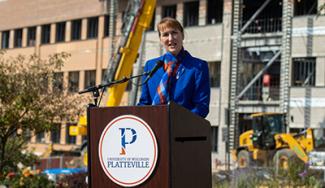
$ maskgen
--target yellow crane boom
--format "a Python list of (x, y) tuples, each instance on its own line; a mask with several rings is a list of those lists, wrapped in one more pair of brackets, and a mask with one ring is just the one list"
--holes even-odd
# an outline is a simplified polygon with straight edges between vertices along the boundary
[[(139, 47), (141, 43), (142, 39), (142, 34), (150, 25), (156, 4), (156, 0), (142, 0), (139, 9), (131, 27), (125, 46), (120, 47), (118, 51), (121, 55), (114, 77), (114, 80), (119, 80), (130, 75), (132, 71), (133, 65), (137, 58), (138, 54)], [(108, 95), (107, 106), (118, 106), (121, 101), (123, 92), (124, 92), (128, 83), (119, 84), (112, 87), (108, 89)]]
[[(104, 81), (108, 82), (116, 80), (120, 80), (131, 75), (132, 71), (133, 65), (136, 61), (138, 55), (138, 51), (142, 40), (142, 35), (145, 31), (150, 25), (156, 4), (156, 0), (135, 0), (131, 2), (137, 9), (134, 15), (131, 15), (128, 19), (132, 23), (124, 23), (126, 25), (126, 31), (124, 37), (122, 34), (122, 38), (120, 46), (118, 50), (109, 63), (110, 69), (108, 67), (108, 75), (104, 76), (107, 80)], [(112, 87), (108, 88), (108, 98), (106, 104), (108, 106), (117, 106), (120, 104), (122, 97), (128, 83), (124, 83), (122, 84), (117, 84)], [(83, 135), (87, 135), (87, 120), (86, 116), (81, 116), (77, 126), (70, 126), (69, 133), (72, 136)], [(83, 161), (86, 166), (87, 164), (87, 153), (84, 146), (81, 149), (83, 153)], [(130, 24), (129, 28), (128, 24)]]

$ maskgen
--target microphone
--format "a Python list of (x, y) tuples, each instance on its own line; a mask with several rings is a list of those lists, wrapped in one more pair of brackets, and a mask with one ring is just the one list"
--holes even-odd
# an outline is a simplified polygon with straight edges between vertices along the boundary
[(142, 83), (144, 84), (148, 82), (148, 81), (160, 67), (162, 67), (164, 63), (163, 61), (159, 60), (158, 62), (157, 60), (155, 67), (149, 72), (147, 77), (145, 81)]
[(89, 87), (83, 90), (78, 92), (78, 94), (81, 94), (94, 91), (99, 88), (96, 86), (92, 86), (90, 87)]

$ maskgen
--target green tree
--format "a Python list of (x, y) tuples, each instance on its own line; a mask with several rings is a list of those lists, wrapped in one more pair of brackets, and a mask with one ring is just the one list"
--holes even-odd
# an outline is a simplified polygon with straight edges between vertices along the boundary
[(66, 53), (60, 53), (49, 56), (47, 60), (43, 60), (37, 55), (10, 57), (4, 52), (0, 50), (0, 181), (9, 172), (19, 172), (18, 166), (30, 166), (34, 162), (36, 158), (31, 152), (27, 150), (27, 144), (30, 139), (31, 132), (36, 134), (42, 132), (50, 131), (54, 127), (53, 125), (62, 121), (75, 122), (84, 107), (80, 105), (85, 104), (81, 96), (71, 95), (66, 92), (56, 90), (50, 87), (54, 81), (54, 73), (60, 70), (66, 62), (70, 55)]

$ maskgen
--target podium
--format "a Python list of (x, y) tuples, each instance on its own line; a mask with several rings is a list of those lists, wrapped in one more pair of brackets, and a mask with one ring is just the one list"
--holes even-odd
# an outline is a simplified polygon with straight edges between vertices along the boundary
[(118, 185), (109, 178), (103, 169), (99, 157), (99, 144), (103, 131), (112, 120), (120, 116), (127, 115), (137, 116), (146, 122), (154, 133), (158, 147), (158, 158), (155, 166), (150, 176), (142, 183), (135, 187), (148, 188), (210, 188), (212, 183), (211, 176), (211, 153), (210, 122), (196, 115), (175, 103), (171, 102), (169, 105), (153, 106), (110, 107), (94, 107), (88, 109), (88, 168), (89, 176), (88, 178), (89, 186), (93, 188), (102, 187), (118, 188), (123, 186)]

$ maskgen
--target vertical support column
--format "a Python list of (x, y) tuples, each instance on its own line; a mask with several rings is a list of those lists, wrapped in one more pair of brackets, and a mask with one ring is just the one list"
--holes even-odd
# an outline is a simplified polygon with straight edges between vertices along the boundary
[[(109, 11), (110, 15), (109, 26), (110, 24), (109, 31), (109, 36), (110, 36), (112, 40), (111, 45), (111, 53), (109, 57), (113, 57), (114, 53), (115, 53), (116, 33), (116, 24), (117, 16), (118, 4), (116, 0), (110, 0), (110, 9)], [(121, 20), (123, 21), (123, 17)]]
[(184, 2), (179, 2), (177, 5), (176, 18), (179, 22), (183, 24), (184, 7)]
[[(45, 135), (44, 133), (45, 138), (43, 139), (45, 139), (45, 143), (51, 143), (51, 133), (49, 132), (45, 132)], [(49, 145), (48, 147), (50, 147)]]
[(85, 72), (86, 71), (82, 70), (80, 71), (79, 72), (79, 87), (78, 85), (79, 89), (80, 90), (86, 89), (85, 88), (85, 83), (84, 85), (85, 81)]
[(67, 21), (66, 24), (65, 31), (66, 29), (65, 36), (65, 42), (67, 42), (71, 41), (71, 27), (72, 23), (71, 25), (72, 22), (71, 21)]
[(52, 44), (56, 42), (56, 24), (54, 23), (52, 23), (50, 29), (50, 44)]
[[(140, 51), (139, 58), (138, 58), (136, 63), (133, 66), (133, 75), (140, 75), (143, 70), (142, 66), (145, 61), (145, 56), (146, 52), (145, 48), (146, 44), (146, 32), (143, 32), (142, 36), (142, 40), (140, 48), (141, 49)], [(132, 88), (129, 94), (129, 105), (132, 106), (136, 105), (137, 101), (138, 87), (132, 87)], [(134, 83), (139, 84), (141, 79), (142, 78), (135, 78), (134, 81)]]
[(203, 0), (199, 1), (199, 26), (206, 25), (207, 9), (207, 4), (208, 4), (207, 0)]
[[(157, 6), (156, 10), (156, 14), (152, 16), (155, 16), (156, 19), (155, 20), (157, 25), (161, 20), (162, 18), (162, 6)], [(157, 30), (155, 25), (154, 30)], [(178, 9), (178, 6), (177, 7)], [(177, 13), (177, 10), (176, 11)], [(154, 20), (154, 17), (153, 18)]]
[[(106, 6), (109, 7), (108, 13), (109, 11), (109, 35), (111, 40), (109, 49), (109, 53), (108, 60), (107, 69), (104, 76), (103, 82), (105, 83), (109, 81), (114, 80), (114, 70), (117, 65), (117, 62), (115, 61), (114, 54), (116, 51), (115, 49), (117, 44), (116, 37), (116, 28), (118, 27), (116, 21), (118, 18), (118, 12), (117, 14), (118, 6), (117, 8), (118, 5), (116, 0), (107, 1), (107, 3), (111, 3), (110, 4)], [(123, 21), (122, 15), (120, 18), (121, 22)]]
[(101, 82), (101, 75), (102, 73), (101, 68), (102, 70), (104, 51), (103, 52), (104, 43), (104, 28), (105, 16), (103, 15), (99, 17), (98, 22), (98, 31), (97, 46), (96, 51), (97, 55), (96, 62), (96, 84), (100, 84)]
[(35, 48), (35, 53), (36, 55), (40, 55), (40, 51), (41, 39), (41, 31), (42, 33), (41, 29), (42, 30), (41, 26), (37, 26), (36, 29), (36, 40), (35, 45), (36, 43)]
[(85, 17), (84, 19), (82, 19), (81, 34), (81, 40), (86, 40), (87, 38), (87, 33), (88, 21)]
[(287, 125), (289, 123), (288, 119), (289, 101), (289, 88), (290, 84), (289, 83), (290, 79), (289, 75), (291, 60), (291, 47), (292, 27), (293, 5), (292, 0), (283, 0), (283, 8), (282, 27), (283, 36), (282, 34), (281, 58), (281, 70), (280, 75), (281, 73), (280, 84), (280, 108), (282, 113), (287, 114), (285, 119), (284, 120)]
[(62, 126), (61, 129), (61, 136), (60, 143), (63, 144), (67, 144), (67, 138), (66, 140), (67, 135), (67, 131), (68, 127), (67, 122), (63, 121), (61, 125)]
[(105, 16), (101, 15), (103, 16), (99, 16), (98, 21), (98, 39), (102, 39), (104, 36), (104, 22)]
[(28, 28), (23, 28), (22, 39), (22, 47), (26, 47), (27, 45), (27, 40)]
[(220, 97), (219, 101), (220, 105), (218, 110), (220, 111), (219, 116), (219, 120), (218, 125), (219, 123), (218, 138), (218, 156), (215, 157), (219, 160), (224, 158), (225, 164), (229, 164), (230, 160), (230, 156), (229, 152), (227, 152), (229, 148), (228, 144), (229, 144), (228, 132), (229, 128), (229, 108), (230, 94), (231, 58), (231, 53), (229, 53), (231, 48), (232, 42), (231, 38), (232, 30), (231, 21), (232, 23), (232, 14), (233, 10), (232, 8), (233, 4), (233, 0), (224, 0), (223, 10), (223, 15), (222, 19), (223, 19), (221, 26), (222, 26), (222, 41), (221, 39), (222, 44), (221, 53), (222, 51), (221, 60), (221, 70), (226, 74), (221, 74), (220, 91), (219, 89)]
[(10, 30), (9, 33), (10, 33), (9, 36), (9, 48), (14, 48), (14, 40), (15, 34), (14, 30)]
[(78, 135), (77, 137), (76, 135), (76, 145), (82, 145), (82, 135)]
[(65, 125), (64, 123), (61, 123), (60, 127), (59, 131), (60, 129), (60, 138), (59, 143), (61, 144), (65, 144), (65, 128), (62, 128), (66, 126)]
[(2, 49), (2, 32), (0, 30), (0, 49)]
[(68, 89), (69, 83), (68, 84), (69, 80), (69, 72), (65, 71), (64, 73), (63, 71), (63, 85), (64, 91), (63, 91), (65, 95), (68, 93)]
[[(311, 114), (312, 108), (311, 103), (312, 93), (311, 86), (309, 83), (305, 83), (307, 84), (304, 84), (305, 88), (305, 93), (304, 116), (304, 127), (307, 128), (311, 126)], [(312, 16), (308, 16), (307, 21), (307, 31), (310, 31), (307, 33), (306, 42), (306, 53), (307, 57), (311, 57), (313, 54), (313, 44), (314, 38), (312, 34), (311, 34), (314, 27), (314, 17)], [(309, 63), (311, 62), (306, 62)]]
[(237, 110), (236, 112), (237, 106), (237, 86), (238, 74), (238, 70), (239, 58), (238, 60), (240, 45), (241, 47), (241, 37), (240, 28), (241, 8), (242, 0), (234, 0), (233, 3), (233, 30), (232, 55), (231, 59), (232, 59), (231, 63), (230, 76), (231, 74), (230, 81), (230, 90), (229, 119), (228, 137), (229, 143), (229, 151), (236, 148), (238, 144), (238, 135)]
[(325, 57), (317, 57), (316, 60), (316, 79), (315, 83), (316, 82), (315, 86), (318, 87), (324, 87), (325, 85), (325, 73), (324, 75), (325, 69)]
[[(154, 16), (156, 16), (155, 23), (157, 24), (154, 26), (154, 30), (157, 31), (157, 27), (156, 27), (158, 23), (162, 20), (162, 14), (163, 9), (161, 5), (159, 7), (157, 4), (156, 11), (156, 12)], [(159, 44), (159, 50), (158, 48), (159, 52), (159, 56), (163, 54), (163, 50), (162, 45)], [(176, 18), (179, 22), (180, 20), (178, 18), (177, 13), (179, 9), (178, 3), (176, 6)], [(146, 44), (147, 45), (149, 42), (146, 43)], [(182, 23), (181, 21), (180, 23)], [(158, 42), (159, 43), (159, 39)]]

